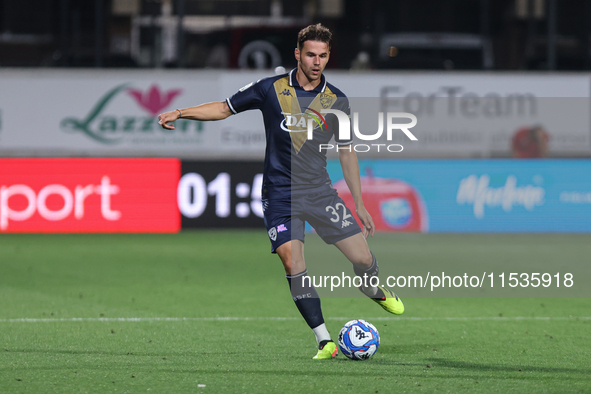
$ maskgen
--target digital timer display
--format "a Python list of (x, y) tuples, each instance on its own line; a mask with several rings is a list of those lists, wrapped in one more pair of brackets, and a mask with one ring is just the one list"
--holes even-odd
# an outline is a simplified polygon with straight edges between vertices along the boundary
[(178, 185), (177, 194), (178, 206), (182, 216), (182, 227), (252, 227), (263, 228), (263, 214), (261, 196), (263, 177), (263, 162), (212, 162), (182, 161), (182, 175)]

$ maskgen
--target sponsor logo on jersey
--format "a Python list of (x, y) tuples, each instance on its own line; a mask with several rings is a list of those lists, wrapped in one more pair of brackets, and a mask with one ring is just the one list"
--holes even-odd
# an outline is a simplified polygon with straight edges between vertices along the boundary
[(290, 91), (286, 89), (285, 89), (279, 94), (287, 96), (292, 96), (291, 91)]
[(346, 219), (342, 221), (342, 227), (340, 228), (344, 228), (347, 227), (353, 223)]
[(313, 113), (299, 113), (295, 114), (287, 113), (282, 113), (284, 117), (280, 124), (281, 129), (290, 133), (295, 132), (308, 132), (308, 122), (311, 122), (313, 126), (313, 130), (321, 130), (328, 129), (324, 118), (320, 119)]
[(281, 225), (277, 226), (277, 232), (281, 232), (286, 231), (288, 230), (285, 225), (286, 224), (279, 224)]

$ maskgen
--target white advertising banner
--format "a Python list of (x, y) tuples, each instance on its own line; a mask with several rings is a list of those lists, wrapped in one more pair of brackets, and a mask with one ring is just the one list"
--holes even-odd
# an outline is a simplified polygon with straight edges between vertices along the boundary
[[(351, 97), (352, 111), (371, 118), (366, 132), (360, 127), (364, 134), (374, 134), (377, 129), (377, 112), (390, 113), (402, 112), (414, 114), (419, 122), (412, 130), (418, 141), (411, 141), (401, 133), (395, 134), (390, 142), (403, 145), (404, 149), (397, 156), (408, 157), (501, 157), (511, 155), (512, 139), (517, 133), (540, 127), (547, 134), (549, 155), (587, 155), (591, 153), (591, 119), (590, 80), (588, 75), (536, 73), (519, 74), (497, 73), (412, 73), (402, 74), (377, 73), (370, 75), (338, 75), (330, 80), (337, 86), (342, 86), (345, 93)], [(386, 153), (377, 156), (387, 157)]]
[[(251, 111), (217, 122), (177, 121), (175, 131), (165, 130), (158, 126), (156, 117), (161, 112), (212, 101), (221, 101), (252, 81), (272, 75), (271, 71), (247, 72), (153, 70), (0, 70), (0, 156), (173, 156), (185, 158), (263, 158), (266, 140), (260, 111)], [(590, 77), (584, 74), (397, 73), (373, 72), (363, 74), (327, 71), (328, 80), (352, 98), (353, 112), (356, 98), (367, 98), (376, 103), (375, 111), (411, 112), (417, 116), (418, 122), (413, 131), (419, 141), (407, 141), (401, 133), (395, 142), (404, 146), (403, 157), (447, 156), (482, 157), (509, 154), (512, 136), (520, 129), (540, 125), (549, 133), (549, 153), (591, 154)], [(363, 134), (376, 133), (370, 129)]]
[[(70, 71), (0, 72), (0, 109), (2, 113), (0, 136), (0, 154), (11, 153), (21, 155), (66, 155), (117, 156), (122, 155), (143, 156), (184, 156), (197, 157), (201, 154), (217, 153), (223, 150), (239, 151), (242, 145), (230, 143), (223, 146), (221, 132), (222, 124), (218, 122), (177, 121), (175, 131), (164, 130), (157, 123), (157, 115), (162, 112), (216, 100), (221, 101), (224, 97), (221, 91), (223, 74), (218, 72), (88, 71)], [(226, 126), (244, 121), (243, 119), (229, 119)], [(265, 142), (261, 141), (253, 151), (259, 151)], [(265, 136), (259, 119), (258, 132)]]

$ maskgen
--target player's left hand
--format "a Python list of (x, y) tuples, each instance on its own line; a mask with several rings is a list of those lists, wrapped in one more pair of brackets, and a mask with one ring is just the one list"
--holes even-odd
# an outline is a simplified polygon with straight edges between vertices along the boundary
[(370, 235), (373, 237), (375, 230), (375, 226), (372, 218), (368, 211), (363, 207), (359, 207), (356, 211), (357, 215), (363, 224), (362, 229), (363, 236), (366, 238)]

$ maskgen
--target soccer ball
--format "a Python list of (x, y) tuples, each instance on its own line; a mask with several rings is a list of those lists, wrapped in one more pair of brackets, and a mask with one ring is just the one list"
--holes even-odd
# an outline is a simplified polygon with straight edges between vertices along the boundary
[(367, 360), (375, 354), (379, 346), (380, 342), (379, 334), (376, 328), (370, 323), (364, 320), (358, 319), (347, 322), (339, 333), (338, 340), (338, 344), (341, 351), (345, 356), (353, 360)]

